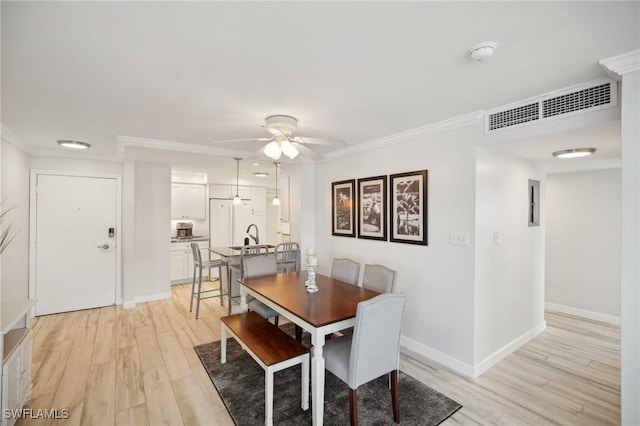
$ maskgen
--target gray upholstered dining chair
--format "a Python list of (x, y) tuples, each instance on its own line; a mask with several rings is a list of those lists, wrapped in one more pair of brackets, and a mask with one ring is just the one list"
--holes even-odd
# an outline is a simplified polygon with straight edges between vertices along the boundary
[(359, 274), (360, 270), (360, 264), (350, 259), (346, 258), (334, 258), (332, 264), (331, 277), (354, 285), (358, 285)]
[(300, 271), (300, 249), (298, 243), (294, 242), (284, 242), (276, 245), (274, 252), (276, 259), (279, 273), (280, 272)]
[[(221, 306), (224, 295), (225, 296), (230, 297), (229, 287), (225, 292), (222, 288), (222, 268), (224, 268), (228, 271), (228, 266), (227, 262), (220, 260), (203, 261), (201, 255), (198, 243), (193, 242), (190, 244), (191, 248), (194, 265), (190, 303), (189, 313), (192, 311), (194, 298), (197, 300), (196, 305), (196, 319), (199, 319), (199, 313), (200, 301), (203, 299), (214, 298), (219, 297)], [(202, 290), (202, 272), (204, 268), (210, 270), (216, 268), (219, 270), (218, 289)], [(215, 292), (218, 294), (204, 297), (201, 294)], [(197, 292), (196, 290), (196, 275), (198, 278)], [(230, 305), (230, 298), (229, 300), (229, 307)]]
[(399, 294), (385, 293), (358, 304), (353, 335), (333, 338), (326, 343), (323, 349), (326, 369), (348, 385), (350, 389), (350, 413), (351, 425), (358, 425), (357, 404), (357, 388), (389, 372), (390, 376), (392, 405), (394, 422), (400, 423), (398, 381), (399, 347), (405, 301), (405, 295)]
[(393, 293), (395, 289), (396, 277), (396, 271), (381, 265), (365, 264), (364, 269), (362, 284), (363, 287), (382, 293)]
[[(275, 275), (277, 272), (277, 265), (275, 256), (271, 255), (253, 255), (255, 256), (243, 257), (241, 259), (242, 270), (244, 278), (253, 277), (257, 277), (269, 275)], [(278, 325), (279, 316), (278, 312), (256, 299), (249, 295), (247, 295), (248, 306), (249, 310), (257, 313), (266, 319), (273, 318), (275, 325)]]

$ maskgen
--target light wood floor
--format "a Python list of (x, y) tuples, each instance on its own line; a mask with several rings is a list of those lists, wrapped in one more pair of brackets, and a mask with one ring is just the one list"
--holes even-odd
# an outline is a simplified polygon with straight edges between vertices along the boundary
[[(219, 339), (219, 316), (227, 314), (216, 299), (202, 301), (200, 320), (188, 312), (190, 285), (173, 286), (173, 299), (139, 304), (133, 310), (111, 307), (53, 315), (37, 318), (33, 326), (33, 396), (26, 407), (34, 409), (69, 409), (69, 420), (20, 419), (18, 425), (55, 423), (67, 425), (234, 425), (194, 351), (192, 346)], [(547, 313), (547, 330), (476, 380), (466, 378), (412, 353), (401, 355), (401, 369), (465, 406), (447, 421), (445, 425), (518, 425), (522, 424), (603, 425), (620, 424), (620, 368), (619, 327), (558, 314)]]

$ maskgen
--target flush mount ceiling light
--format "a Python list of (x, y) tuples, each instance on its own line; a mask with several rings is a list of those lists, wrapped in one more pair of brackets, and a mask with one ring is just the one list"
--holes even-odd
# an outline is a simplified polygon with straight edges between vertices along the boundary
[(478, 62), (481, 62), (491, 57), (497, 47), (497, 43), (493, 42), (483, 42), (474, 46), (469, 50), (468, 54), (471, 59)]
[(252, 174), (256, 177), (268, 177), (269, 175), (269, 173), (265, 172), (255, 172)]
[(79, 141), (67, 140), (58, 140), (57, 143), (61, 146), (67, 148), (79, 150), (88, 149), (91, 145), (88, 143)]
[(577, 148), (575, 149), (569, 149), (557, 151), (552, 153), (553, 156), (557, 158), (576, 158), (588, 156), (594, 154), (597, 150), (594, 148)]

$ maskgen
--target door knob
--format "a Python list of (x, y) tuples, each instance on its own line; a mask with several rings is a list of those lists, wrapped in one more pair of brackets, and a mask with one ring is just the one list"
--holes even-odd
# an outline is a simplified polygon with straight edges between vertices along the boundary
[(108, 250), (110, 248), (109, 244), (106, 244), (105, 242), (105, 244), (97, 246), (97, 248), (102, 248), (100, 249)]

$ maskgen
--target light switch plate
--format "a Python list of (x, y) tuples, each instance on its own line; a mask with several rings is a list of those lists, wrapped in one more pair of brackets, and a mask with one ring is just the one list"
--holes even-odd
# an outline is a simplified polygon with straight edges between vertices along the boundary
[(500, 245), (502, 242), (502, 236), (501, 232), (495, 231), (493, 233), (493, 244), (496, 245)]
[(468, 232), (455, 231), (451, 231), (450, 234), (450, 245), (468, 246), (469, 242), (468, 241)]

